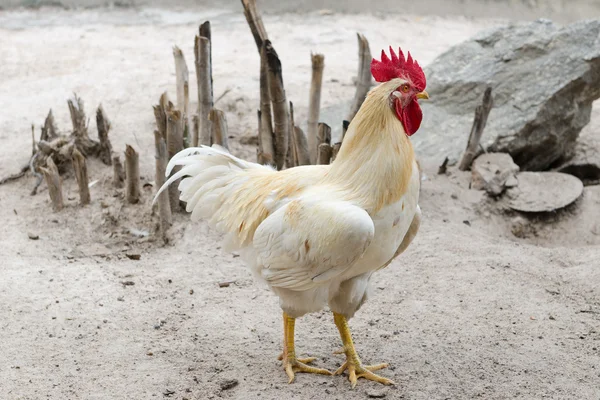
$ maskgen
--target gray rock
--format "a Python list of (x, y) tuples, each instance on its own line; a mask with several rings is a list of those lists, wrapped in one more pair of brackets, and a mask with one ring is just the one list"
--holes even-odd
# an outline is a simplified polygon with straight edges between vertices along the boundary
[(577, 142), (572, 157), (568, 160), (560, 164), (556, 169), (557, 171), (573, 175), (577, 177), (583, 181), (584, 185), (591, 185), (600, 183), (600, 132), (594, 136), (592, 134), (588, 135), (582, 135)]
[(546, 19), (535, 22), (512, 24), (486, 31), (444, 53), (426, 68), (427, 86), (431, 101), (422, 103), (424, 119), (421, 129), (412, 138), (418, 155), (442, 161), (446, 155), (457, 160), (464, 149), (472, 123), (475, 107), (480, 103), (486, 87), (490, 85), (493, 89), (494, 103), (481, 142), (490, 152), (508, 152), (523, 170), (543, 170), (573, 149), (580, 131), (590, 121), (591, 103), (600, 96), (600, 20), (582, 21), (561, 28)]
[[(471, 188), (479, 190), (484, 190), (493, 196), (497, 196), (501, 194), (507, 186), (507, 182), (511, 177), (515, 180), (515, 175), (519, 170), (519, 166), (514, 163), (510, 155), (505, 153), (484, 153), (474, 160), (471, 168), (472, 174), (472, 183)], [(510, 186), (516, 186), (514, 182), (510, 182)]]
[(583, 194), (583, 184), (579, 179), (571, 175), (555, 172), (522, 172), (517, 174), (518, 186), (510, 189), (506, 192), (509, 198), (509, 207), (515, 210), (525, 212), (548, 212), (557, 210), (565, 207), (576, 201)]

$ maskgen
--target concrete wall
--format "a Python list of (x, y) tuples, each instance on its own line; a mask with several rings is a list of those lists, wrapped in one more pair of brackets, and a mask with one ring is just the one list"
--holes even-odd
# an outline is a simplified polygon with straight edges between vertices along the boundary
[[(461, 15), (479, 17), (495, 17), (519, 19), (533, 19), (542, 17), (564, 22), (588, 18), (600, 18), (600, 0), (378, 0), (374, 1), (356, 0), (258, 0), (259, 7), (264, 12), (272, 13), (293, 12), (309, 12), (322, 9), (329, 9), (336, 12), (351, 13), (403, 13), (421, 15)], [(112, 6), (137, 7), (184, 8), (198, 8), (205, 7), (241, 10), (240, 0), (176, 0), (172, 1), (156, 0), (0, 0), (0, 7), (6, 9), (20, 7), (38, 7), (44, 5), (51, 5), (69, 8), (84, 8)]]

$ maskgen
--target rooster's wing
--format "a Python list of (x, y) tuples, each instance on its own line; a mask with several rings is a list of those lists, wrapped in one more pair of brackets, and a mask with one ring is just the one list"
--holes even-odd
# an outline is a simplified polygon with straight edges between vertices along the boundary
[(264, 220), (257, 229), (253, 241), (253, 246), (257, 254), (257, 260), (261, 275), (270, 286), (295, 290), (306, 290), (328, 281), (340, 275), (361, 257), (373, 239), (374, 233), (373, 221), (366, 211), (345, 201), (334, 201), (321, 198), (311, 198), (307, 196), (290, 202), (279, 209)]

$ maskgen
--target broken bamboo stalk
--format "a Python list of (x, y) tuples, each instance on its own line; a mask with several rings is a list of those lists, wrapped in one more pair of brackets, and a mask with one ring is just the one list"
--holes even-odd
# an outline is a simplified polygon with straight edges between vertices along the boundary
[(125, 175), (122, 163), (119, 155), (115, 155), (112, 159), (113, 169), (113, 186), (118, 189), (123, 188), (125, 179)]
[(226, 117), (223, 111), (213, 108), (209, 114), (209, 120), (211, 121), (212, 129), (212, 142), (221, 146), (229, 150), (228, 143), (228, 131)]
[(211, 69), (210, 60), (210, 51), (211, 44), (209, 39), (205, 37), (196, 36), (195, 41), (195, 50), (196, 60), (195, 60), (198, 89), (198, 108), (199, 134), (192, 139), (192, 146), (196, 148), (199, 144), (211, 146), (211, 129), (208, 117), (210, 110), (213, 106)]
[(80, 205), (85, 205), (90, 204), (91, 198), (89, 188), (89, 183), (87, 166), (85, 157), (75, 148), (72, 153), (72, 158), (73, 166), (79, 190)]
[(190, 132), (189, 123), (189, 73), (186, 61), (182, 51), (179, 47), (175, 46), (173, 48), (173, 53), (175, 65), (176, 77), (177, 105), (177, 109), (183, 112), (183, 138), (184, 144), (190, 142), (188, 137)]
[(209, 58), (210, 80), (211, 84), (210, 86), (211, 94), (210, 92), (211, 98), (211, 102), (214, 97), (214, 91), (213, 93), (214, 88), (212, 72), (212, 41), (211, 26), (210, 21), (204, 21), (199, 27), (199, 36), (204, 37), (208, 39), (211, 45), (209, 51)]
[(111, 165), (112, 161), (112, 145), (109, 139), (108, 135), (111, 128), (111, 124), (101, 104), (100, 104), (97, 110), (96, 115), (96, 121), (98, 133), (99, 142), (99, 146), (98, 155), (102, 162), (106, 165)]
[(294, 113), (293, 102), (289, 100), (289, 113), (290, 117), (289, 124), (289, 133), (290, 137), (288, 141), (288, 149), (286, 157), (286, 167), (290, 168), (298, 166), (298, 155), (296, 150), (295, 131)]
[(53, 205), (53, 210), (57, 212), (63, 209), (64, 205), (62, 189), (62, 181), (60, 177), (58, 169), (51, 157), (47, 157), (46, 162), (46, 167), (42, 167), (38, 168), (42, 171), (49, 191), (49, 195)]
[[(199, 119), (197, 114), (194, 114), (192, 117), (192, 138), (197, 138), (199, 137)], [(192, 139), (191, 145), (193, 148), (193, 139)]]
[(355, 95), (351, 108), (346, 120), (351, 121), (359, 110), (371, 86), (372, 81), (371, 76), (370, 64), (372, 60), (371, 52), (370, 50), (368, 41), (365, 36), (360, 33), (357, 33), (359, 48), (358, 54), (359, 56), (359, 63), (358, 72)]
[(54, 118), (52, 110), (50, 109), (48, 114), (41, 129), (42, 129), (41, 135), (40, 137), (40, 141), (51, 141), (57, 137), (58, 137), (58, 132)]
[(263, 43), (260, 53), (260, 107), (259, 130), (258, 134), (259, 138), (259, 151), (258, 149), (259, 158), (258, 163), (274, 165), (274, 152), (275, 154), (274, 144), (272, 118), (271, 99), (269, 88), (268, 70), (266, 45)]
[(75, 94), (73, 98), (67, 101), (69, 108), (73, 129), (72, 135), (74, 138), (75, 146), (86, 156), (94, 155), (95, 157), (98, 153), (99, 147), (99, 143), (94, 141), (89, 138), (86, 122), (86, 118), (83, 100)]
[(170, 101), (168, 99), (167, 91), (161, 94), (159, 100), (159, 104), (154, 106), (153, 107), (157, 128), (157, 129), (166, 142), (166, 132), (167, 118), (166, 113), (169, 108)]
[(459, 170), (464, 171), (468, 170), (479, 151), (479, 145), (483, 131), (486, 125), (489, 114), (493, 105), (492, 91), (491, 87), (487, 87), (483, 95), (482, 104), (476, 107), (474, 119), (473, 123), (466, 148), (459, 165)]
[(323, 143), (325, 143), (331, 146), (331, 128), (325, 123), (318, 123), (317, 138), (317, 146), (319, 146)]
[[(158, 130), (154, 130), (155, 146), (155, 175), (156, 187), (158, 188), (162, 187), (166, 180), (165, 173), (168, 161), (167, 145), (164, 138)], [(168, 242), (168, 237), (167, 232), (172, 223), (172, 214), (170, 205), (169, 192), (164, 190), (158, 197), (159, 221), (162, 240), (166, 243)]]
[(343, 124), (342, 135), (341, 141), (342, 143), (345, 136), (347, 131), (350, 124), (350, 121), (346, 120), (343, 120)]
[(336, 156), (337, 158), (337, 154), (338, 154), (342, 144), (342, 142), (336, 142), (332, 147), (332, 149), (331, 162), (335, 161)]
[(264, 41), (268, 39), (268, 36), (263, 23), (262, 18), (260, 14), (257, 9), (255, 0), (242, 0), (242, 4), (244, 8), (244, 14), (253, 36), (257, 47), (260, 54)]
[(311, 164), (306, 134), (305, 134), (300, 127), (296, 126), (294, 128), (294, 133), (293, 138), (294, 136), (296, 154), (297, 160), (297, 165), (309, 165)]
[(320, 165), (325, 165), (330, 164), (331, 157), (332, 153), (332, 146), (327, 143), (321, 143), (318, 148), (318, 153), (317, 164)]
[(270, 41), (266, 39), (265, 44), (267, 63), (267, 74), (270, 94), (273, 112), (274, 150), (274, 160), (276, 168), (280, 170), (283, 168), (288, 147), (289, 133), (289, 111), (283, 81), (281, 63), (277, 54)]
[(317, 133), (320, 109), (320, 103), (322, 83), (324, 64), (324, 56), (321, 54), (311, 54), (312, 70), (312, 74), (310, 91), (307, 127), (307, 134), (311, 160), (314, 164), (316, 160), (317, 154)]
[(140, 199), (140, 185), (139, 162), (139, 155), (132, 146), (126, 144), (125, 157), (126, 179), (126, 201), (132, 204), (138, 203)]
[[(168, 155), (168, 159), (170, 159), (176, 154), (183, 149), (183, 132), (182, 128), (181, 111), (173, 109), (167, 112), (167, 134), (166, 143)], [(170, 185), (168, 189), (170, 202), (171, 211), (176, 212), (180, 210), (178, 185), (180, 180), (177, 180)], [(181, 168), (181, 166), (177, 166), (173, 169), (172, 174), (178, 172)]]

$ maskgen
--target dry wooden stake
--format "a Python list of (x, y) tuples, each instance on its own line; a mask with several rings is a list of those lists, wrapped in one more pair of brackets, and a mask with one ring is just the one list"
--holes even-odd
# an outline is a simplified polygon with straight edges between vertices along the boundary
[(210, 111), (209, 118), (212, 124), (212, 131), (213, 143), (224, 147), (229, 150), (228, 143), (228, 131), (226, 117), (223, 111), (214, 108)]
[(320, 146), (320, 144), (325, 143), (331, 146), (331, 128), (325, 123), (319, 123), (318, 125), (317, 140), (317, 145)]
[(370, 89), (372, 80), (371, 77), (370, 65), (372, 58), (368, 41), (365, 36), (360, 33), (357, 33), (359, 48), (358, 54), (359, 56), (359, 64), (355, 96), (349, 113), (346, 119), (351, 122), (352, 120), (360, 108), (367, 94)]
[(46, 167), (39, 167), (42, 172), (49, 190), (49, 195), (52, 202), (54, 211), (58, 211), (62, 210), (64, 206), (62, 188), (62, 181), (60, 177), (58, 169), (51, 157), (46, 157)]
[(126, 201), (132, 204), (138, 203), (140, 199), (140, 185), (139, 162), (139, 154), (130, 145), (126, 145), (125, 156), (126, 178)]
[(210, 51), (211, 44), (209, 39), (205, 37), (196, 36), (195, 42), (196, 66), (196, 74), (198, 85), (198, 109), (199, 131), (199, 136), (192, 138), (192, 146), (196, 147), (200, 144), (210, 146), (211, 144), (211, 131), (210, 122), (208, 118), (208, 114), (213, 106), (212, 89), (212, 83), (210, 59)]
[(113, 184), (115, 188), (123, 188), (124, 183), (125, 179), (125, 175), (122, 163), (119, 155), (115, 155), (112, 159), (113, 169)]
[(294, 133), (293, 137), (295, 142), (295, 147), (297, 155), (296, 154), (297, 160), (297, 165), (311, 165), (308, 146), (307, 137), (300, 127), (296, 126), (294, 128)]
[(332, 151), (331, 162), (335, 161), (335, 159), (341, 147), (342, 143), (340, 142), (336, 142), (332, 147)]
[(259, 148), (258, 153), (259, 157), (258, 162), (262, 164), (274, 164), (274, 157), (275, 151), (274, 144), (272, 118), (271, 99), (269, 88), (267, 53), (266, 44), (263, 42), (260, 54), (260, 93), (259, 134)]
[[(214, 93), (213, 91), (214, 89), (212, 71), (212, 41), (211, 26), (210, 21), (204, 21), (199, 27), (199, 36), (204, 37), (208, 39), (211, 45), (209, 51), (209, 58), (210, 78), (211, 86), (210, 84), (211, 96), (211, 102), (214, 97)], [(214, 106), (214, 101), (213, 104)]]
[(111, 124), (101, 104), (99, 106), (96, 113), (96, 119), (98, 134), (99, 142), (99, 146), (98, 155), (102, 162), (106, 165), (111, 165), (112, 161), (112, 145), (109, 139), (108, 135), (111, 128)]
[(475, 115), (471, 131), (469, 137), (466, 149), (459, 165), (459, 169), (462, 171), (468, 170), (478, 153), (480, 140), (484, 129), (486, 125), (489, 114), (493, 105), (492, 91), (491, 87), (487, 87), (482, 100), (482, 104), (477, 106), (475, 111)]
[(330, 164), (331, 157), (332, 153), (332, 146), (327, 143), (321, 143), (318, 148), (318, 155), (317, 164), (321, 165), (325, 165)]
[[(168, 158), (171, 159), (176, 154), (183, 149), (183, 142), (181, 112), (178, 110), (172, 110), (167, 112), (167, 137), (166, 142), (168, 154)], [(180, 210), (179, 201), (179, 189), (178, 191), (179, 179), (170, 185), (168, 189), (170, 202), (171, 211), (176, 212)], [(181, 166), (176, 166), (173, 170), (172, 175), (181, 169)]]
[(288, 141), (288, 148), (286, 158), (286, 168), (290, 168), (294, 167), (298, 165), (298, 156), (296, 147), (295, 134), (294, 110), (292, 101), (289, 101), (289, 113), (290, 117), (289, 124), (289, 133), (290, 137)]
[(341, 142), (343, 142), (343, 140), (345, 136), (347, 131), (350, 124), (351, 123), (347, 120), (343, 120), (343, 126)]
[(245, 16), (253, 36), (258, 50), (260, 52), (264, 41), (268, 39), (268, 36), (263, 24), (260, 14), (257, 9), (255, 0), (242, 0), (242, 4), (244, 8), (244, 14)]
[(311, 54), (312, 68), (312, 74), (310, 91), (307, 129), (308, 143), (309, 149), (315, 149), (310, 154), (312, 163), (316, 162), (317, 152), (317, 133), (320, 110), (320, 103), (322, 83), (324, 64), (324, 56), (321, 54)]
[[(155, 175), (156, 187), (158, 188), (162, 187), (166, 180), (165, 173), (168, 161), (168, 156), (166, 143), (159, 130), (154, 130), (155, 146)], [(168, 191), (163, 191), (158, 198), (158, 202), (161, 236), (164, 242), (168, 243), (168, 230), (172, 223), (172, 216)]]
[(80, 202), (81, 205), (86, 205), (91, 202), (91, 198), (89, 188), (89, 184), (87, 166), (85, 157), (75, 148), (72, 154), (72, 158), (73, 166), (79, 190)]
[[(183, 140), (185, 144), (190, 142), (188, 136), (190, 131), (189, 124), (189, 71), (183, 53), (179, 47), (174, 46), (173, 53), (175, 63), (176, 77), (177, 103), (177, 109), (183, 112)], [(187, 144), (183, 146), (188, 148)]]
[[(192, 116), (192, 137), (194, 137), (198, 138), (199, 136), (199, 119), (197, 114), (196, 114)], [(192, 147), (193, 145), (193, 139), (191, 145)]]
[[(99, 143), (89, 138), (86, 122), (86, 118), (83, 100), (75, 94), (73, 98), (67, 101), (69, 107), (73, 129), (72, 138), (73, 136), (75, 146), (86, 156), (97, 156), (100, 147)], [(70, 151), (68, 157), (70, 160)]]
[(40, 141), (50, 141), (58, 137), (58, 132), (55, 121), (53, 115), (51, 108), (50, 110), (41, 129), (42, 129), (41, 135), (40, 137)]
[(275, 165), (279, 171), (283, 168), (288, 147), (289, 133), (289, 110), (283, 83), (281, 63), (275, 50), (272, 46), (269, 40), (265, 41), (267, 59), (269, 91), (273, 110), (274, 146), (275, 151), (274, 156)]
[(166, 132), (167, 118), (166, 113), (169, 109), (169, 104), (171, 104), (169, 100), (166, 91), (159, 97), (159, 104), (154, 106), (153, 107), (157, 128), (162, 137), (166, 140)]

